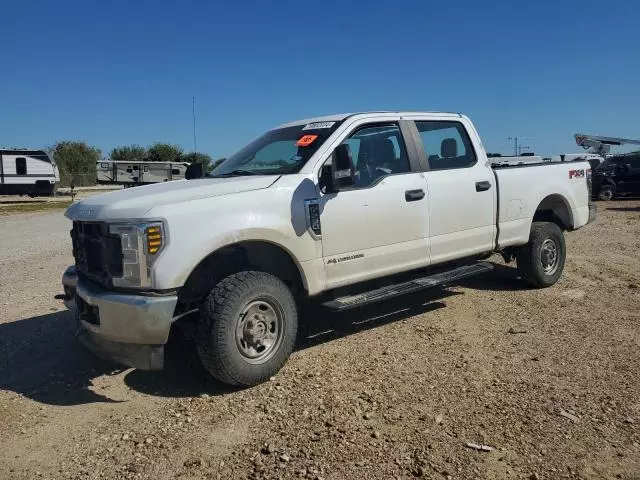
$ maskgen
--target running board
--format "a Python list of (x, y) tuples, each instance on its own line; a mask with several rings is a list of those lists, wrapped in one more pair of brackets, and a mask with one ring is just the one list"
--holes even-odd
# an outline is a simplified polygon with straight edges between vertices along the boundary
[(493, 264), (486, 262), (480, 262), (475, 264), (462, 266), (453, 269), (404, 282), (372, 290), (361, 294), (344, 296), (323, 303), (322, 306), (337, 311), (342, 311), (385, 300), (399, 296), (431, 288), (448, 284), (479, 274), (491, 271), (493, 268)]

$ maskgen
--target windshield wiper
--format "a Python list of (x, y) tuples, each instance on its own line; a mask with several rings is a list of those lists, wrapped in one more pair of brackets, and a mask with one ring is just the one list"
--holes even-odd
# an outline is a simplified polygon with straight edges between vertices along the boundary
[(216, 178), (226, 177), (239, 176), (262, 175), (263, 175), (263, 173), (247, 170), (237, 169), (230, 172), (214, 175), (211, 177)]

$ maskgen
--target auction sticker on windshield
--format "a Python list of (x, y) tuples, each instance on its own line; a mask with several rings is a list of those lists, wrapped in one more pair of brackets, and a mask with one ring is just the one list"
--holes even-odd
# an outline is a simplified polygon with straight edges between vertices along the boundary
[(318, 137), (318, 135), (305, 135), (299, 139), (296, 144), (296, 146), (300, 146), (305, 147), (311, 145)]
[(331, 128), (336, 122), (331, 121), (329, 122), (318, 122), (310, 123), (306, 125), (301, 130), (321, 129)]

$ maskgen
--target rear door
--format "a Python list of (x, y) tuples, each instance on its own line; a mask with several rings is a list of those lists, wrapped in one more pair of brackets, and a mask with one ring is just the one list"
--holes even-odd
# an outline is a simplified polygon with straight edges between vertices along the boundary
[(422, 121), (416, 120), (415, 122), (427, 160), (429, 170), (425, 174), (427, 180), (429, 196), (429, 217), (431, 260), (434, 264), (493, 250), (493, 244), (495, 236), (495, 179), (491, 168), (479, 161), (479, 157), (462, 122), (454, 121), (428, 120)]

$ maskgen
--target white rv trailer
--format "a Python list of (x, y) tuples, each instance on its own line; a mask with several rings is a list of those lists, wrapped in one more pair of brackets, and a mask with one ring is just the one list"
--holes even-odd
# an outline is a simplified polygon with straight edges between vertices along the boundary
[(183, 162), (160, 162), (142, 161), (136, 162), (104, 160), (96, 163), (96, 180), (98, 184), (118, 184), (128, 186), (164, 182), (173, 180), (184, 179), (186, 170), (190, 163)]
[(59, 171), (53, 159), (44, 150), (14, 149), (0, 149), (0, 194), (15, 194), (35, 196), (40, 195), (52, 195), (60, 181)]

